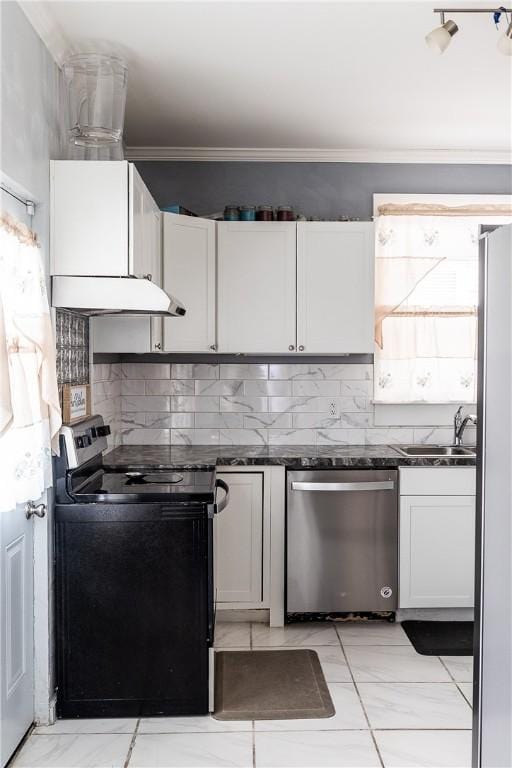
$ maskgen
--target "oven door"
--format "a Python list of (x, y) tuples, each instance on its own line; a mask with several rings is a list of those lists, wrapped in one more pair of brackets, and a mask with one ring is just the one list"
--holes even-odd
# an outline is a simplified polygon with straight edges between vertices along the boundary
[(186, 505), (160, 503), (104, 504), (56, 504), (55, 509), (57, 692), (58, 717), (85, 718), (200, 715), (209, 712), (209, 663), (207, 597), (209, 590), (208, 547), (212, 523), (204, 504)]

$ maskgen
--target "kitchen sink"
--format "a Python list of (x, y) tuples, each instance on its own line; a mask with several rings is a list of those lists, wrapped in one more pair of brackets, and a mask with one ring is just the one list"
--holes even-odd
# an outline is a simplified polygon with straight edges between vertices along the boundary
[(455, 458), (460, 457), (476, 457), (476, 452), (473, 447), (451, 446), (427, 445), (405, 445), (403, 446), (395, 447), (395, 450), (404, 456), (411, 457), (426, 457), (430, 458), (441, 457)]

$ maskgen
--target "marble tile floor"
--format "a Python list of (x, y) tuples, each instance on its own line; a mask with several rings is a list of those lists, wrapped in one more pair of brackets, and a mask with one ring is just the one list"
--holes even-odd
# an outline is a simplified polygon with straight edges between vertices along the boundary
[(53, 726), (35, 728), (12, 762), (12, 768), (322, 768), (468, 768), (471, 764), (471, 657), (428, 657), (417, 654), (399, 624), (384, 623), (353, 623), (298, 624), (275, 629), (261, 624), (229, 622), (217, 625), (216, 644), (217, 649), (243, 649), (311, 648), (317, 651), (336, 709), (336, 715), (329, 719), (241, 722), (218, 721), (209, 716), (193, 717), (59, 721)]

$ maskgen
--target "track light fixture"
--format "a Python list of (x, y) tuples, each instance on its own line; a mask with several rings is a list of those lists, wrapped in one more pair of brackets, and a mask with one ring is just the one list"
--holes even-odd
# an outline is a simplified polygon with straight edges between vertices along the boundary
[(459, 29), (456, 23), (452, 19), (445, 20), (445, 14), (450, 13), (456, 14), (465, 13), (479, 14), (482, 13), (490, 14), (493, 22), (498, 30), (501, 16), (504, 15), (508, 25), (507, 29), (499, 39), (497, 44), (497, 48), (499, 52), (505, 55), (512, 56), (512, 21), (508, 14), (512, 14), (512, 9), (503, 7), (498, 8), (438, 8), (434, 9), (434, 13), (438, 13), (440, 16), (441, 25), (437, 27), (427, 34), (425, 40), (428, 46), (434, 51), (440, 54), (444, 52)]
[(428, 46), (434, 51), (438, 53), (443, 53), (446, 49), (451, 41), (452, 37), (458, 32), (458, 26), (451, 20), (445, 21), (445, 12), (441, 10), (440, 15), (441, 25), (432, 30), (426, 37), (425, 40)]

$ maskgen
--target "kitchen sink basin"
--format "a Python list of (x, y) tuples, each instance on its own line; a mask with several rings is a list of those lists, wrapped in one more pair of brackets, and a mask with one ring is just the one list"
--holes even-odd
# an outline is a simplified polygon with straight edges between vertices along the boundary
[(394, 448), (403, 456), (412, 457), (425, 457), (429, 458), (444, 457), (452, 458), (469, 457), (476, 457), (476, 452), (474, 448), (458, 446), (419, 445), (405, 445)]

